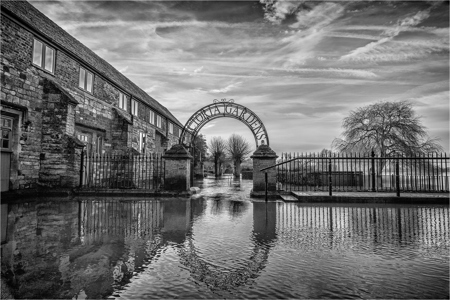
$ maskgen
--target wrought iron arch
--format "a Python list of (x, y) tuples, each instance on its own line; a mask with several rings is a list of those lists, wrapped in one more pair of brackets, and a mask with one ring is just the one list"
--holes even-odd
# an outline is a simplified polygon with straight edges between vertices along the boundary
[(214, 119), (226, 117), (233, 118), (242, 122), (250, 129), (253, 134), (257, 148), (260, 144), (265, 144), (269, 145), (269, 138), (264, 125), (261, 120), (253, 111), (242, 105), (235, 103), (233, 99), (228, 100), (224, 99), (219, 100), (214, 99), (213, 104), (205, 106), (195, 112), (186, 123), (182, 130), (179, 140), (179, 145), (184, 143), (186, 134), (189, 133), (191, 137), (189, 144), (191, 144), (203, 126)]

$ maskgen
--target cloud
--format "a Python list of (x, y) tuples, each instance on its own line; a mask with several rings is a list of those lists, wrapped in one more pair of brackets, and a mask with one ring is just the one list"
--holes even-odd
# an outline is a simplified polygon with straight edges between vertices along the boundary
[(331, 68), (321, 69), (317, 69), (306, 68), (302, 69), (289, 69), (288, 72), (301, 73), (308, 75), (313, 75), (315, 74), (325, 76), (331, 75), (332, 76), (345, 77), (368, 78), (375, 78), (379, 77), (376, 74), (369, 70), (347, 69)]
[(145, 92), (149, 94), (153, 92), (159, 87), (161, 86), (158, 84), (154, 84), (156, 85), (153, 85), (149, 87), (144, 89)]
[(448, 40), (432, 40), (422, 41), (418, 40), (402, 41), (394, 41), (384, 44), (386, 39), (380, 39), (379, 43), (373, 44), (360, 51), (356, 51), (348, 55), (342, 57), (341, 60), (348, 61), (380, 62), (399, 61), (407, 61), (413, 59), (417, 59), (428, 56), (429, 54), (439, 52), (448, 52), (449, 45)]
[(265, 13), (265, 18), (269, 21), (276, 24), (280, 24), (284, 20), (285, 20), (287, 16), (295, 13), (298, 8), (304, 1), (287, 1), (265, 0), (260, 0), (261, 3), (265, 5), (264, 9)]
[(223, 88), (219, 89), (214, 89), (207, 91), (210, 93), (216, 94), (217, 93), (225, 93), (230, 91), (231, 90), (235, 89), (241, 85), (243, 83), (241, 82), (236, 82), (238, 83), (234, 83), (230, 84)]
[(125, 67), (119, 69), (117, 70), (121, 73), (124, 73), (128, 70), (129, 66), (125, 66)]
[(112, 27), (126, 27), (130, 29), (139, 28), (143, 28), (147, 30), (155, 28), (175, 28), (179, 27), (184, 28), (188, 27), (207, 28), (215, 27), (216, 28), (242, 28), (246, 26), (251, 26), (251, 23), (230, 23), (218, 21), (199, 21), (195, 20), (181, 21), (170, 21), (166, 22), (160, 21), (132, 21), (126, 20), (117, 19), (113, 20), (98, 21), (80, 22), (68, 22), (64, 24), (64, 29), (69, 31), (84, 28)]
[(202, 70), (205, 68), (202, 66), (198, 68), (193, 71), (194, 73), (194, 74), (202, 72)]
[(297, 22), (289, 26), (292, 28), (302, 28), (319, 27), (321, 28), (326, 26), (333, 22), (338, 16), (342, 15), (344, 8), (342, 4), (328, 2), (322, 3), (315, 6), (310, 10), (301, 10), (296, 14)]
[(408, 40), (393, 40), (399, 36), (401, 32), (410, 30), (410, 28), (419, 24), (430, 16), (429, 10), (417, 12), (415, 15), (398, 20), (396, 26), (385, 29), (381, 34), (377, 40), (366, 45), (353, 50), (339, 59), (342, 61), (367, 61), (371, 62), (394, 61), (404, 61), (425, 56), (433, 52), (448, 50), (448, 37), (439, 39), (429, 38), (422, 40), (417, 38)]
[[(281, 66), (285, 68), (294, 68), (305, 64), (307, 60), (315, 57), (317, 48), (320, 42), (326, 37), (326, 33), (331, 30), (331, 25), (333, 21), (342, 16), (344, 12), (345, 5), (338, 3), (330, 3), (328, 2), (316, 4), (314, 2), (308, 10), (300, 8), (301, 2), (295, 2), (296, 10), (295, 9), (296, 22), (289, 26), (295, 29), (294, 33), (289, 33), (282, 38), (278, 44), (278, 48), (267, 54), (266, 60), (273, 66)], [(289, 13), (294, 13), (294, 6), (289, 5), (284, 2), (274, 2), (269, 5), (271, 11), (277, 20), (284, 18)], [(261, 62), (266, 64), (268, 62)]]

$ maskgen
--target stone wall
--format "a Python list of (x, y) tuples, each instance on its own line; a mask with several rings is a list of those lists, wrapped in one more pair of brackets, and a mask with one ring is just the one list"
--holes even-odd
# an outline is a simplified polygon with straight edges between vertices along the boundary
[(21, 27), (5, 18), (1, 18), (2, 35), (1, 66), (0, 70), (1, 78), (1, 92), (0, 96), (2, 108), (2, 115), (13, 117), (13, 133), (10, 176), (10, 188), (15, 189), (32, 188), (37, 186), (39, 176), (38, 172), (40, 165), (42, 118), (42, 100), (43, 92), (42, 79), (36, 71), (30, 66), (32, 49), (32, 35)]

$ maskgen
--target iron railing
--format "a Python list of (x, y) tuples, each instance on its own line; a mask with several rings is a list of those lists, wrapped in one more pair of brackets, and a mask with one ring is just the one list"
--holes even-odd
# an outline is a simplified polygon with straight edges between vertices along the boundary
[(164, 161), (161, 154), (157, 153), (150, 154), (134, 155), (88, 155), (82, 154), (80, 176), (80, 187), (84, 188), (105, 189), (138, 189), (161, 190), (164, 178)]
[(419, 155), (412, 157), (376, 157), (372, 152), (372, 155), (349, 154), (330, 154), (332, 155), (283, 153), (281, 158), (275, 166), (277, 173), (277, 186), (279, 190), (292, 191), (329, 191), (330, 195), (334, 192), (357, 191), (397, 192), (398, 197), (401, 192), (449, 192), (450, 181), (449, 170), (450, 164), (448, 155), (444, 153), (436, 154)]

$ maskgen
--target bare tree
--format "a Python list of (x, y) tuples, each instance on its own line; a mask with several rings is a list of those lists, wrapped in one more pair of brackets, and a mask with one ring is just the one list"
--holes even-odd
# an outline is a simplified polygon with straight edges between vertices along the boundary
[(425, 128), (420, 121), (420, 117), (416, 116), (411, 103), (407, 101), (402, 101), (398, 102), (380, 102), (351, 111), (349, 116), (344, 119), (342, 126), (345, 131), (341, 134), (342, 138), (338, 138), (334, 140), (332, 146), (340, 152), (358, 152), (369, 153), (373, 150), (377, 154), (383, 157), (388, 157), (394, 155), (401, 155), (405, 156), (414, 154), (438, 152), (443, 150), (437, 139), (431, 139), (428, 135)]
[(226, 144), (225, 140), (220, 137), (212, 137), (209, 143), (208, 148), (214, 160), (215, 172), (215, 177), (219, 177), (221, 160), (224, 157), (226, 148)]
[(234, 176), (239, 178), (241, 171), (241, 163), (245, 160), (247, 155), (251, 153), (252, 150), (248, 142), (241, 136), (236, 134), (232, 134), (229, 138), (226, 145), (226, 149), (234, 163)]

